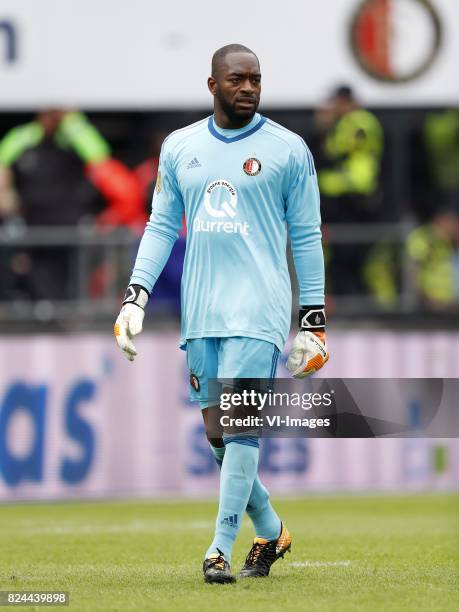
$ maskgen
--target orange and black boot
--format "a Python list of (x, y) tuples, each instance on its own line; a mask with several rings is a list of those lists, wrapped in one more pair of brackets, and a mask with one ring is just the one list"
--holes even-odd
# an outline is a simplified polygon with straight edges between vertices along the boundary
[(292, 537), (286, 528), (282, 523), (280, 535), (278, 539), (269, 541), (263, 538), (255, 537), (253, 545), (247, 557), (244, 565), (240, 573), (240, 577), (264, 577), (268, 576), (272, 565), (276, 560), (283, 557), (286, 552), (291, 550)]
[(208, 558), (204, 560), (203, 567), (204, 579), (206, 583), (217, 583), (221, 584), (232, 583), (236, 581), (236, 578), (231, 574), (230, 565), (225, 559), (222, 552), (218, 549), (218, 553), (213, 554)]

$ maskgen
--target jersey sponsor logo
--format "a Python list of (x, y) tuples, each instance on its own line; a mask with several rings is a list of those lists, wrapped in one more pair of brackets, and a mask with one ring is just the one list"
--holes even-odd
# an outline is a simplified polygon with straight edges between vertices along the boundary
[(261, 170), (261, 163), (257, 158), (253, 157), (251, 157), (244, 162), (243, 167), (244, 172), (249, 176), (255, 176), (259, 174)]
[(248, 235), (250, 230), (249, 223), (233, 220), (237, 215), (237, 207), (238, 197), (236, 188), (228, 181), (224, 179), (219, 179), (210, 183), (206, 188), (204, 198), (204, 206), (205, 210), (209, 216), (219, 220), (206, 220), (196, 217), (193, 222), (193, 230), (197, 232), (205, 232)]
[[(205, 209), (210, 216), (218, 218), (224, 218), (228, 217), (233, 218), (236, 216), (237, 196), (236, 190), (232, 184), (222, 178), (211, 183), (206, 189), (204, 201)], [(220, 201), (219, 208), (215, 208), (212, 202), (212, 194), (221, 190), (223, 193), (223, 198), (220, 194)]]
[(251, 228), (247, 222), (217, 221), (202, 220), (200, 217), (196, 217), (193, 222), (193, 231), (198, 232), (204, 232), (232, 234), (240, 234), (244, 236), (248, 236)]
[(160, 170), (159, 169), (157, 176), (155, 189), (158, 194), (161, 192), (162, 186), (162, 175)]
[(355, 58), (363, 70), (372, 77), (380, 81), (398, 83), (411, 81), (422, 75), (431, 65), (438, 55), (442, 37), (442, 26), (439, 16), (430, 0), (361, 0), (353, 18), (350, 30), (350, 43)]

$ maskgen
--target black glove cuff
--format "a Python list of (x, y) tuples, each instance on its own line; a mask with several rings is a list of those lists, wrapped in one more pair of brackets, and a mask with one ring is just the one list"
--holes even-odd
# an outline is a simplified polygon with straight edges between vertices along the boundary
[(126, 293), (123, 300), (123, 305), (130, 303), (134, 304), (144, 309), (147, 303), (149, 298), (149, 294), (147, 290), (140, 285), (134, 284), (128, 286)]
[(323, 305), (304, 306), (302, 305), (299, 312), (299, 326), (301, 330), (314, 331), (324, 331), (325, 329), (326, 320), (325, 309)]

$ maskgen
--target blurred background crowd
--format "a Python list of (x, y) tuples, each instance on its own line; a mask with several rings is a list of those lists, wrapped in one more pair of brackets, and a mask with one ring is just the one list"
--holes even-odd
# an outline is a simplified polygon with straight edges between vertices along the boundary
[[(77, 310), (80, 327), (94, 326), (104, 322), (116, 312), (151, 205), (162, 141), (169, 132), (208, 115), (209, 111), (85, 112), (60, 108), (43, 108), (34, 113), (0, 112), (0, 325), (74, 325)], [(303, 136), (314, 154), (321, 193), (324, 244), (327, 272), (328, 311), (337, 318), (357, 316), (398, 319), (404, 316), (439, 314), (452, 317), (459, 312), (459, 108), (405, 109), (369, 108), (349, 83), (336, 84), (318, 108), (281, 110), (261, 107), (260, 111)], [(180, 278), (186, 242), (185, 225), (149, 305), (163, 321), (177, 318), (180, 305)]]

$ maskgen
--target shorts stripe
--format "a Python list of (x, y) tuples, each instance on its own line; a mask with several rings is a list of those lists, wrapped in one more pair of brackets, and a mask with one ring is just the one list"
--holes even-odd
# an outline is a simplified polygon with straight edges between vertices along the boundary
[(279, 350), (275, 345), (272, 359), (272, 363), (270, 375), (270, 380), (272, 381), (275, 377), (277, 366), (280, 351)]
[(237, 443), (243, 445), (250, 446), (258, 448), (259, 446), (259, 442), (258, 435), (253, 435), (247, 434), (233, 435), (223, 434), (223, 439), (225, 446), (231, 443)]

